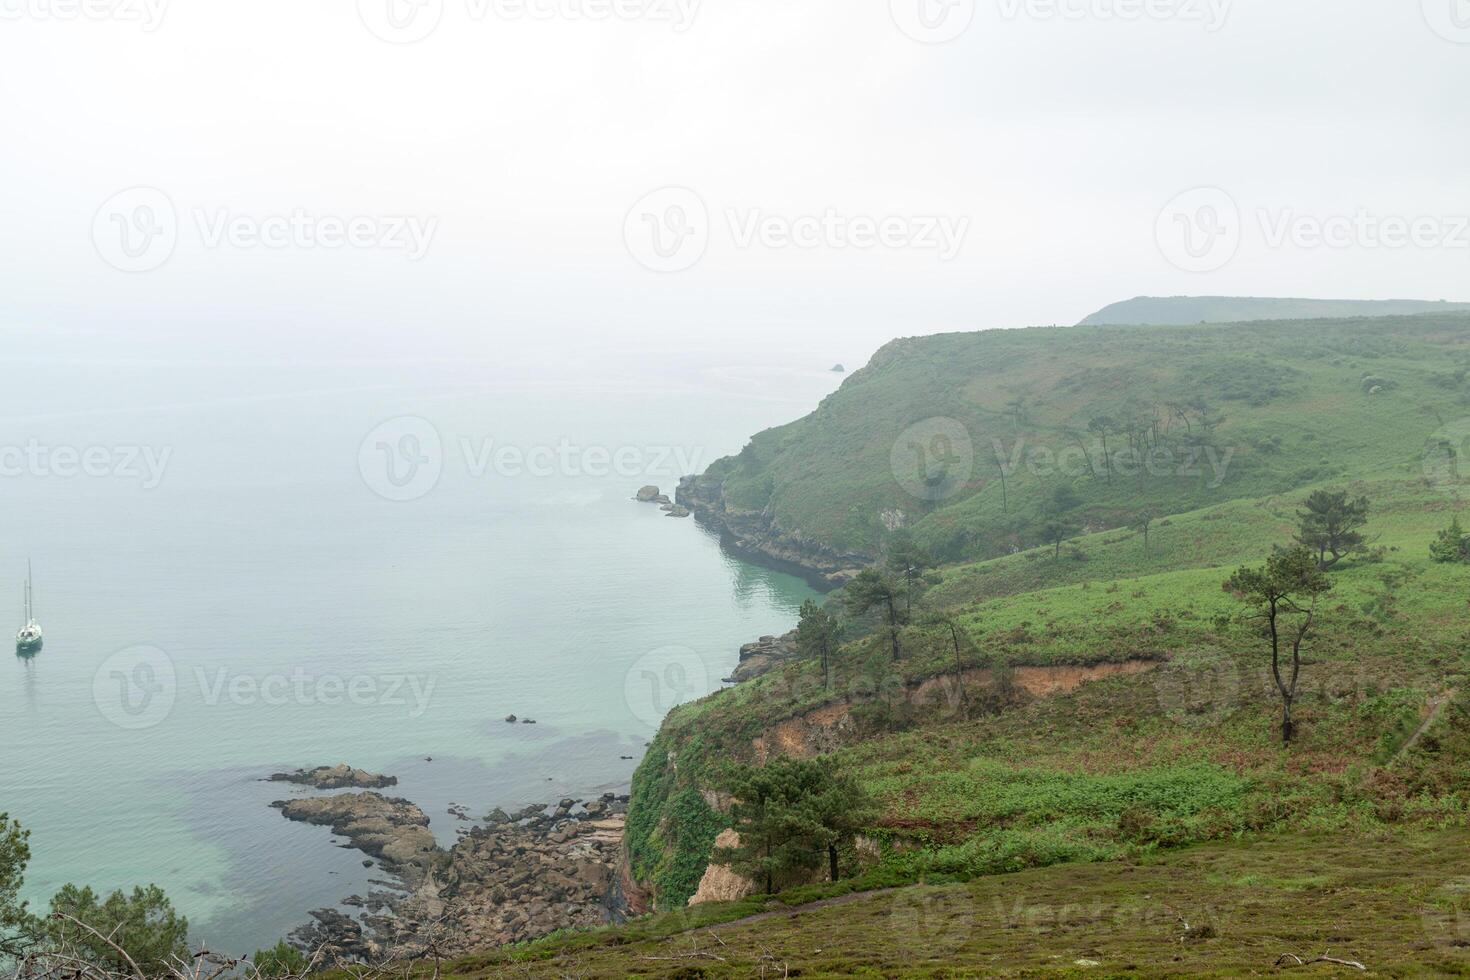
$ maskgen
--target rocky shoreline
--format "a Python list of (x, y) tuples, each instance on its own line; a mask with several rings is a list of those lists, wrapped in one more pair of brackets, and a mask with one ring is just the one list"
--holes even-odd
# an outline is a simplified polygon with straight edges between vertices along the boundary
[(769, 511), (756, 512), (742, 511), (728, 506), (720, 482), (695, 475), (681, 479), (674, 500), (693, 515), (697, 523), (719, 533), (723, 547), (744, 560), (800, 576), (817, 589), (830, 591), (848, 582), (873, 561), (870, 555), (840, 553), (808, 540), (798, 532), (789, 532), (779, 527)]
[[(366, 791), (322, 796), (305, 796), (270, 804), (290, 820), (326, 826), (368, 857), (365, 867), (376, 861), (389, 878), (374, 880), (370, 894), (347, 896), (342, 905), (360, 910), (356, 916), (337, 908), (310, 911), (311, 922), (292, 933), (289, 940), (301, 950), (322, 951), (333, 962), (375, 962), (434, 953), (449, 955), (534, 939), (562, 929), (587, 928), (622, 920), (632, 911), (643, 911), (622, 867), (623, 826), (629, 797), (608, 793), (595, 800), (562, 799), (556, 805), (534, 804), (512, 814), (497, 807), (477, 826), (461, 829), (459, 842), (447, 850), (438, 846), (429, 827), (429, 817), (413, 802)], [(312, 786), (339, 782), (338, 777), (305, 778), (335, 769), (282, 774), (280, 781)], [(397, 780), (351, 769), (353, 783)]]

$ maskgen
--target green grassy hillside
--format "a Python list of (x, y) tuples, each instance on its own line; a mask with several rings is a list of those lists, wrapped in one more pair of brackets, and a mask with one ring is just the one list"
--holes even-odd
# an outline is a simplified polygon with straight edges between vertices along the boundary
[(1470, 309), (1470, 304), (1411, 300), (1386, 300), (1382, 301), (1231, 297), (1139, 297), (1110, 305), (1084, 319), (1080, 324), (1085, 326), (1134, 324), (1147, 325), (1222, 323), (1275, 320), (1402, 316), (1432, 313), (1463, 312)]
[(716, 462), (697, 482), (732, 511), (761, 516), (778, 535), (848, 554), (876, 556), (893, 527), (905, 525), (947, 562), (988, 558), (1037, 546), (1046, 520), (1055, 516), (1092, 530), (1127, 526), (1144, 509), (1165, 517), (1228, 501), (1268, 496), (1331, 480), (1410, 477), (1423, 472), (1427, 437), (1470, 416), (1470, 313), (1387, 319), (1258, 323), (1205, 327), (1096, 327), (992, 331), (894, 341), (805, 419), (756, 435), (741, 454)]
[(665, 914), (627, 928), (556, 939), (449, 965), (440, 975), (459, 977), (966, 977), (1248, 977), (1278, 972), (1320, 976), (1359, 976), (1357, 969), (1327, 964), (1299, 968), (1286, 954), (1308, 961), (1324, 954), (1364, 963), (1376, 977), (1470, 976), (1470, 888), (1458, 872), (1470, 863), (1470, 834), (1459, 832), (1296, 834), (1147, 855), (1132, 861), (1056, 867), (953, 884), (854, 895), (815, 905), (749, 903), (701, 912)]
[[(454, 975), (704, 976), (1253, 975), (1274, 969), (1281, 954), (1346, 956), (1388, 976), (1470, 974), (1470, 889), (1461, 873), (1470, 811), (1470, 562), (1434, 562), (1428, 546), (1455, 516), (1470, 527), (1458, 455), (1470, 448), (1470, 316), (1173, 329), (1121, 328), (1002, 332), (895, 342), (805, 420), (765, 433), (704, 478), (731, 510), (767, 515), (805, 539), (876, 552), (902, 522), (946, 560), (919, 576), (895, 661), (883, 624), (850, 615), (830, 672), (803, 658), (671, 712), (635, 775), (625, 844), (630, 872), (654, 894), (660, 914), (618, 928), (548, 941), (453, 965)], [(731, 763), (761, 763), (779, 754), (829, 758), (871, 801), (862, 840), (842, 852), (842, 875), (766, 897), (686, 908), (730, 819), (721, 796)], [(1283, 746), (1263, 626), (1223, 585), (1237, 567), (1258, 564), (1291, 539), (1312, 489), (1339, 489), (1370, 500), (1366, 547), (1332, 569), (1304, 654), (1293, 742)], [(950, 464), (927, 484), (893, 463), (909, 445), (899, 433), (939, 414), (973, 442), (1060, 448), (1075, 436), (1109, 436), (1108, 461), (1072, 475), (1025, 466), (1007, 473), (1006, 498), (977, 451), (963, 480), (953, 426), (926, 429)], [(1165, 456), (1191, 452), (1231, 463), (1196, 475), (1131, 470), (1117, 443)], [(1033, 527), (1046, 519), (1075, 525), (1065, 543), (1040, 546)], [(1133, 518), (1144, 508), (1155, 513), (1146, 541)]]

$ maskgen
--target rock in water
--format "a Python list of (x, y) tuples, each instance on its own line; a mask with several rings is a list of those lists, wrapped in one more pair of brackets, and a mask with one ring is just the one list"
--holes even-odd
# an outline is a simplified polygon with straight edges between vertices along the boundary
[(275, 802), (270, 805), (281, 810), (286, 819), (317, 825), (330, 826), (333, 832), (347, 838), (353, 847), (375, 857), (399, 871), (427, 870), (441, 853), (428, 826), (430, 820), (419, 807), (407, 800), (385, 797), (373, 791)]
[(636, 499), (640, 502), (649, 503), (656, 502), (661, 494), (659, 487), (650, 485), (642, 488), (638, 491)]
[(393, 786), (398, 783), (398, 778), (355, 769), (344, 763), (334, 767), (320, 767), (310, 770), (299, 770), (289, 773), (277, 773), (270, 776), (269, 781), (285, 782), (311, 786), (321, 790), (344, 789), (373, 789)]

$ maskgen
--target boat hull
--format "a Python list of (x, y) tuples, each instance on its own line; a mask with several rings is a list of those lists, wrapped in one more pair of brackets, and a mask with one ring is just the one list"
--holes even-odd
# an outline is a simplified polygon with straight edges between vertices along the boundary
[(16, 653), (29, 654), (40, 652), (45, 641), (41, 637), (29, 638), (17, 637), (16, 642)]

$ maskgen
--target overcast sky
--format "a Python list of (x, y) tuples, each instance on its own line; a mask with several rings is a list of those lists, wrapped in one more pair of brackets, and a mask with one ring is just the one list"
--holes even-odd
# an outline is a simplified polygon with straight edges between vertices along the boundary
[(867, 350), (889, 337), (969, 328), (1074, 322), (1104, 304), (1143, 293), (1470, 299), (1470, 3), (1438, 0), (607, 0), (0, 0), (0, 318), (9, 330), (100, 331), (120, 338), (148, 323), (223, 346), (289, 337), (305, 349), (395, 353), (414, 337), (494, 347), (538, 340), (673, 344), (696, 337), (776, 339), (804, 349)]

